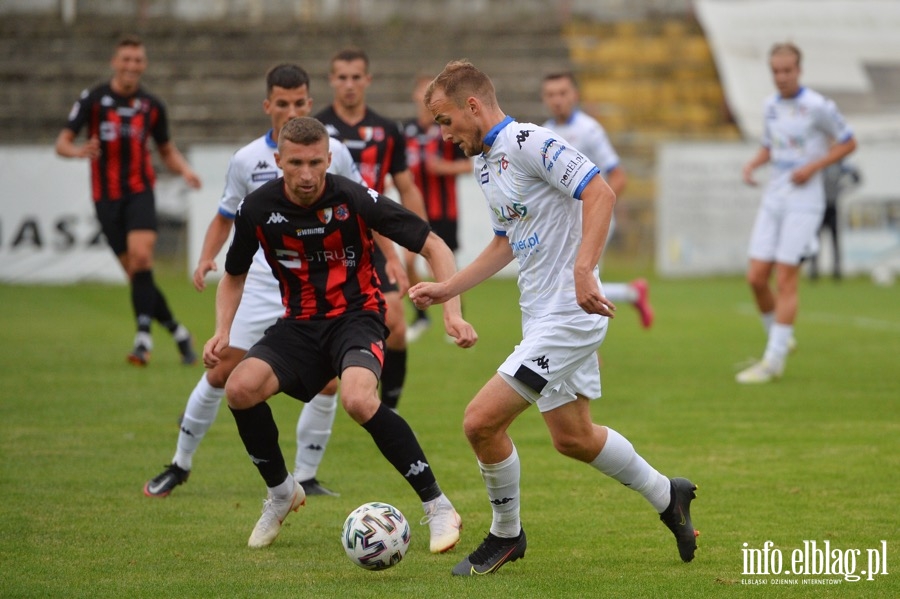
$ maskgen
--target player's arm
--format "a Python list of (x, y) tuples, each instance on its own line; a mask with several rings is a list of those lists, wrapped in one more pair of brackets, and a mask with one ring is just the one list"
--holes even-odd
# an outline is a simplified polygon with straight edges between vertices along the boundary
[(513, 260), (513, 254), (506, 237), (502, 235), (495, 235), (482, 252), (467, 266), (449, 278), (435, 282), (424, 282), (414, 285), (409, 291), (410, 298), (418, 308), (424, 309), (435, 303), (442, 303), (461, 294), (494, 275)]
[[(428, 263), (438, 282), (447, 281), (456, 273), (455, 260), (453, 253), (443, 240), (433, 232), (430, 232), (420, 253)], [(462, 318), (461, 303), (458, 294), (446, 299), (443, 308), (443, 313), (445, 328), (448, 334), (455, 339), (457, 345), (464, 348), (471, 347), (477, 340), (477, 335), (473, 327)]]
[(199, 177), (190, 166), (184, 157), (172, 141), (167, 141), (158, 145), (158, 149), (163, 162), (168, 169), (173, 172), (180, 175), (192, 189), (199, 189), (202, 184)]
[(227, 240), (233, 225), (234, 220), (218, 212), (209, 224), (204, 239), (199, 260), (193, 275), (193, 284), (198, 291), (203, 291), (205, 287), (205, 276), (211, 271), (217, 271), (217, 266), (214, 260)]
[(429, 155), (426, 159), (426, 168), (429, 173), (439, 176), (456, 176), (471, 173), (473, 169), (472, 164), (472, 160), (468, 158), (460, 158), (452, 160), (448, 160), (436, 155)]
[(617, 165), (605, 175), (605, 180), (617, 198), (621, 195), (625, 188), (627, 183), (627, 177), (625, 169), (621, 165)]
[(216, 323), (214, 335), (204, 344), (203, 359), (205, 368), (212, 368), (220, 362), (220, 354), (229, 344), (230, 332), (234, 317), (240, 303), (247, 272), (237, 275), (226, 272), (217, 287), (216, 300)]
[(100, 157), (101, 153), (101, 147), (99, 138), (96, 135), (91, 137), (85, 144), (77, 144), (75, 141), (77, 134), (72, 130), (68, 128), (64, 128), (60, 132), (57, 137), (55, 144), (55, 151), (60, 156), (68, 158), (81, 158), (96, 159)]
[(378, 245), (386, 259), (386, 264), (385, 269), (388, 275), (390, 283), (398, 286), (399, 293), (403, 294), (408, 290), (410, 283), (408, 275), (399, 258), (393, 241), (381, 235), (374, 231), (372, 231), (374, 241)]
[(609, 185), (597, 174), (591, 179), (581, 192), (579, 198), (582, 202), (582, 240), (575, 258), (574, 269), (574, 279), (577, 304), (586, 312), (612, 317), (615, 309), (614, 305), (602, 295), (596, 278), (593, 273), (599, 261), (607, 238), (616, 198)]
[(401, 204), (408, 209), (427, 222), (427, 215), (425, 209), (424, 200), (422, 195), (415, 183), (412, 173), (408, 169), (396, 173), (392, 173), (392, 178), (395, 186), (399, 192)]
[(745, 164), (742, 171), (742, 175), (743, 181), (748, 185), (756, 187), (757, 183), (753, 177), (753, 172), (762, 165), (768, 163), (771, 156), (769, 148), (765, 146), (761, 146), (757, 152), (750, 161)]
[(806, 164), (794, 171), (791, 177), (793, 183), (800, 185), (805, 183), (818, 171), (834, 163), (838, 162), (851, 153), (856, 149), (857, 145), (856, 141), (853, 136), (842, 142), (832, 144), (824, 157)]

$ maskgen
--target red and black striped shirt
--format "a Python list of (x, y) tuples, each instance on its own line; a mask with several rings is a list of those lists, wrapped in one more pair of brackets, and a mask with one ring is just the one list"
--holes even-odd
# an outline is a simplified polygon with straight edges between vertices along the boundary
[(101, 143), (101, 156), (91, 161), (92, 196), (94, 200), (118, 200), (124, 196), (152, 190), (155, 178), (148, 141), (152, 137), (157, 145), (170, 141), (165, 107), (161, 101), (141, 88), (132, 96), (124, 97), (114, 93), (108, 82), (90, 90), (85, 90), (70, 112), (66, 127), (76, 134), (86, 127), (88, 137), (98, 136)]
[(316, 118), (325, 125), (331, 135), (345, 144), (349, 150), (363, 178), (370, 187), (380, 193), (384, 192), (386, 174), (393, 174), (407, 170), (405, 139), (395, 122), (385, 118), (367, 107), (364, 118), (357, 124), (352, 126), (345, 123), (335, 112), (332, 105), (317, 114)]
[(248, 272), (256, 251), (261, 246), (280, 288), (285, 311), (284, 318), (302, 320), (320, 320), (338, 317), (346, 313), (363, 310), (385, 313), (385, 305), (373, 261), (374, 244), (371, 229), (417, 253), (421, 250), (430, 231), (427, 223), (394, 201), (341, 176), (326, 174), (326, 184), (323, 196), (307, 209), (294, 203), (285, 196), (283, 177), (271, 181), (245, 197), (238, 208), (234, 223), (234, 236), (226, 257), (225, 270), (234, 276)]
[(457, 233), (458, 214), (457, 207), (457, 186), (456, 175), (437, 175), (430, 173), (426, 167), (427, 161), (430, 157), (435, 157), (448, 161), (453, 161), (466, 158), (464, 152), (454, 143), (443, 140), (439, 126), (435, 123), (424, 129), (416, 119), (405, 122), (402, 126), (406, 141), (407, 163), (412, 174), (416, 185), (422, 193), (428, 219), (434, 231), (454, 250), (458, 248)]

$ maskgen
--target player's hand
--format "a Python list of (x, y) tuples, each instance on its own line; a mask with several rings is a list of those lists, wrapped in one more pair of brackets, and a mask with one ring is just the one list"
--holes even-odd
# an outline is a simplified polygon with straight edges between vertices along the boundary
[(81, 147), (80, 156), (91, 159), (98, 159), (101, 155), (101, 144), (98, 136), (94, 135)]
[(386, 262), (385, 269), (391, 284), (396, 284), (401, 295), (407, 292), (410, 284), (406, 270), (398, 257), (394, 256), (388, 258)]
[(221, 352), (229, 346), (229, 335), (226, 333), (217, 333), (209, 339), (204, 346), (203, 351), (203, 363), (205, 368), (210, 369), (219, 364)]
[(753, 176), (754, 169), (751, 164), (748, 164), (743, 167), (742, 174), (742, 178), (745, 184), (749, 185), (754, 187), (758, 185), (756, 181)]
[(410, 288), (408, 294), (411, 300), (418, 309), (424, 310), (434, 304), (443, 302), (449, 299), (446, 292), (444, 283), (432, 282), (421, 282)]
[(478, 339), (478, 335), (472, 325), (460, 317), (452, 317), (450, 318), (445, 318), (445, 329), (448, 335), (453, 338), (456, 345), (462, 348), (468, 348), (474, 346)]
[(210, 271), (217, 271), (217, 266), (214, 260), (201, 260), (198, 265), (193, 274), (192, 280), (195, 288), (198, 292), (202, 292), (206, 288), (205, 277)]
[(792, 172), (791, 177), (791, 181), (796, 185), (804, 185), (813, 175), (817, 171), (808, 165), (805, 165)]
[(197, 174), (191, 169), (187, 167), (182, 173), (182, 177), (188, 185), (190, 187), (193, 189), (199, 189), (203, 186), (201, 180)]
[(602, 294), (595, 278), (592, 276), (582, 279), (576, 278), (575, 284), (576, 290), (576, 300), (579, 306), (586, 312), (590, 314), (596, 314), (608, 317), (613, 319), (616, 306)]

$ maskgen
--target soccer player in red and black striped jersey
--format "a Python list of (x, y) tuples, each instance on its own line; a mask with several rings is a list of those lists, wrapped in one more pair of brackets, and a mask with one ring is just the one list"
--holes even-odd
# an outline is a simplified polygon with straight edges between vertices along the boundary
[[(268, 487), (268, 500), (248, 543), (252, 547), (268, 546), (278, 536), (283, 519), (306, 501), (303, 489), (288, 472), (279, 446), (277, 427), (266, 400), (280, 391), (306, 403), (337, 375), (341, 377), (341, 402), (348, 414), (371, 435), (379, 450), (420, 496), (431, 531), (431, 551), (437, 553), (448, 550), (459, 541), (460, 517), (442, 492), (417, 438), (403, 418), (377, 399), (377, 386), (384, 359), (385, 303), (375, 265), (373, 231), (425, 257), (438, 280), (446, 280), (456, 271), (452, 252), (422, 219), (390, 199), (345, 178), (325, 172), (331, 161), (328, 132), (318, 120), (301, 116), (287, 122), (280, 131), (276, 161), (284, 174), (249, 194), (239, 206), (234, 223), (234, 238), (226, 256), (225, 273), (217, 289), (215, 335), (204, 345), (204, 365), (214, 368), (229, 344), (231, 326), (242, 296), (244, 283), (255, 254), (260, 246), (281, 290), (285, 313), (249, 351), (227, 380), (225, 392), (242, 441)], [(457, 299), (443, 310), (446, 331), (462, 347), (471, 347), (478, 339), (472, 326), (463, 319)]]
[[(406, 139), (407, 161), (416, 185), (422, 194), (428, 219), (433, 231), (440, 236), (454, 252), (458, 249), (457, 175), (473, 173), (472, 162), (457, 145), (442, 138), (440, 127), (433, 119), (431, 112), (424, 103), (425, 91), (433, 77), (426, 75), (421, 75), (416, 78), (412, 96), (416, 109), (416, 117), (401, 124)], [(425, 310), (415, 308), (416, 318), (407, 328), (407, 342), (415, 341), (431, 324)], [(414, 261), (410, 261), (408, 274), (411, 286), (419, 281)]]
[[(202, 183), (170, 138), (166, 110), (163, 103), (141, 87), (140, 80), (147, 66), (146, 50), (141, 39), (135, 36), (124, 36), (116, 45), (111, 62), (113, 74), (109, 82), (84, 91), (70, 112), (67, 123), (56, 139), (56, 153), (64, 157), (89, 159), (91, 166), (92, 194), (97, 216), (107, 241), (123, 266), (131, 285), (131, 299), (137, 323), (135, 342), (128, 359), (132, 364), (147, 365), (152, 347), (151, 324), (154, 318), (172, 333), (185, 364), (194, 364), (196, 357), (188, 330), (175, 319), (161, 291), (155, 284), (152, 272), (157, 230), (154, 190), (155, 177), (148, 142), (153, 139), (166, 167), (183, 177), (189, 186), (197, 190)], [(78, 145), (76, 138), (84, 128), (87, 132), (87, 142)]]
[[(372, 80), (367, 53), (359, 49), (352, 48), (339, 51), (331, 60), (329, 80), (334, 96), (333, 104), (317, 114), (316, 118), (326, 125), (329, 134), (343, 142), (348, 148), (368, 186), (379, 193), (384, 193), (386, 176), (390, 175), (403, 205), (426, 220), (421, 194), (415, 184), (406, 162), (405, 139), (395, 122), (380, 115), (366, 105), (366, 91)], [(387, 339), (384, 366), (381, 382), (381, 400), (392, 408), (396, 408), (405, 382), (407, 357), (406, 328), (402, 292), (397, 286), (391, 284), (383, 271), (384, 260), (379, 256), (377, 265), (387, 306), (386, 320), (390, 333)]]

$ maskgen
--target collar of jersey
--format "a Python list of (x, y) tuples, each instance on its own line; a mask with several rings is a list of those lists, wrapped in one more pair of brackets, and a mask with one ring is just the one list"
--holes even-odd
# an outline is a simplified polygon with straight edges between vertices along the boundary
[(804, 86), (800, 86), (796, 94), (792, 96), (788, 97), (784, 97), (779, 94), (779, 99), (784, 100), (794, 100), (798, 98), (802, 95), (806, 88)]
[(265, 141), (267, 146), (276, 150), (277, 146), (277, 141), (275, 141), (273, 137), (274, 129), (270, 129), (265, 136)]
[(487, 146), (493, 146), (494, 143), (501, 130), (514, 121), (514, 118), (510, 116), (506, 116), (503, 120), (493, 127), (484, 138), (483, 144)]

